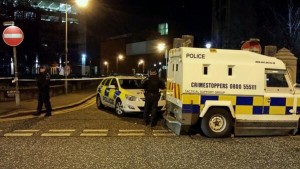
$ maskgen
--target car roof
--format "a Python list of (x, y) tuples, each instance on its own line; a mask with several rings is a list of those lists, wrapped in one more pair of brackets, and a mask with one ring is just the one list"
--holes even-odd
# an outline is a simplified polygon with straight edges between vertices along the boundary
[(110, 76), (103, 79), (106, 79), (110, 78), (123, 79), (143, 79), (143, 77), (139, 76)]

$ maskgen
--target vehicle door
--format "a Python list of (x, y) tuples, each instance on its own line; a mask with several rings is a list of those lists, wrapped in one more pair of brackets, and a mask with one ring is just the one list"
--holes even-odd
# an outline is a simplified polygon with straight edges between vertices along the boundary
[(116, 95), (115, 95), (118, 90), (118, 86), (116, 78), (113, 78), (111, 81), (109, 87), (108, 85), (109, 91), (108, 95), (109, 99), (109, 106), (113, 108), (115, 107), (115, 103)]
[(109, 95), (109, 90), (110, 92), (109, 86), (111, 79), (110, 77), (109, 79), (107, 79), (103, 85), (103, 88), (101, 93), (103, 100), (103, 105), (108, 106), (110, 106)]
[(286, 71), (276, 70), (266, 70), (265, 73), (265, 86), (264, 103), (263, 114), (266, 115), (276, 115), (276, 117), (283, 116), (290, 114), (295, 107), (294, 106), (294, 98), (292, 86), (290, 79)]

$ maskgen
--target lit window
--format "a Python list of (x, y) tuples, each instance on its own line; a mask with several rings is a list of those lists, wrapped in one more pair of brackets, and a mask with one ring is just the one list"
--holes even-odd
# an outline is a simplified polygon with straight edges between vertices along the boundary
[(161, 35), (168, 35), (168, 23), (162, 23), (158, 25), (158, 31), (160, 34)]

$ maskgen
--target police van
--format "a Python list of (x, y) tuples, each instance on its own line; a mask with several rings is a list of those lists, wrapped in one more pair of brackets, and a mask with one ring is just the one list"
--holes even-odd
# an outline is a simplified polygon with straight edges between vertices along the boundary
[[(109, 107), (114, 109), (117, 115), (122, 116), (128, 113), (140, 113), (144, 111), (145, 98), (144, 94), (144, 90), (141, 86), (142, 80), (145, 79), (141, 76), (111, 76), (103, 79), (97, 88), (96, 103), (99, 110), (105, 107)], [(166, 98), (164, 92), (161, 92), (161, 96), (158, 105), (158, 111), (165, 112)]]
[(169, 57), (167, 79), (167, 108), (165, 117), (166, 125), (178, 135), (182, 132), (190, 129), (191, 126), (198, 125), (202, 132), (208, 137), (226, 137), (233, 133), (240, 136), (263, 135), (281, 135), (297, 131), (299, 125), (300, 107), (300, 91), (296, 89), (290, 78), (284, 63), (280, 60), (275, 58), (247, 51), (235, 50), (211, 49), (181, 47), (169, 50)]

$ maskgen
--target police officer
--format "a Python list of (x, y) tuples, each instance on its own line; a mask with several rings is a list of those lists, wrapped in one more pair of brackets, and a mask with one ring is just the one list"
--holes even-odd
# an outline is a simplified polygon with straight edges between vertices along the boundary
[(40, 115), (42, 110), (43, 105), (44, 103), (46, 108), (46, 112), (45, 116), (51, 116), (52, 107), (51, 107), (49, 91), (50, 87), (49, 82), (50, 84), (50, 74), (46, 71), (46, 67), (45, 66), (41, 66), (40, 68), (40, 72), (37, 76), (38, 97), (38, 101), (37, 112), (32, 115), (38, 116)]
[[(151, 123), (151, 127), (155, 126), (157, 123), (158, 118), (157, 111), (157, 107), (160, 96), (160, 95), (159, 89), (165, 89), (165, 85), (163, 81), (159, 78), (157, 74), (157, 70), (155, 68), (151, 68), (149, 71), (149, 76), (142, 84), (142, 86), (145, 90), (145, 104), (143, 118), (146, 126), (147, 125), (150, 123)], [(149, 115), (151, 112), (151, 120), (150, 122)]]

